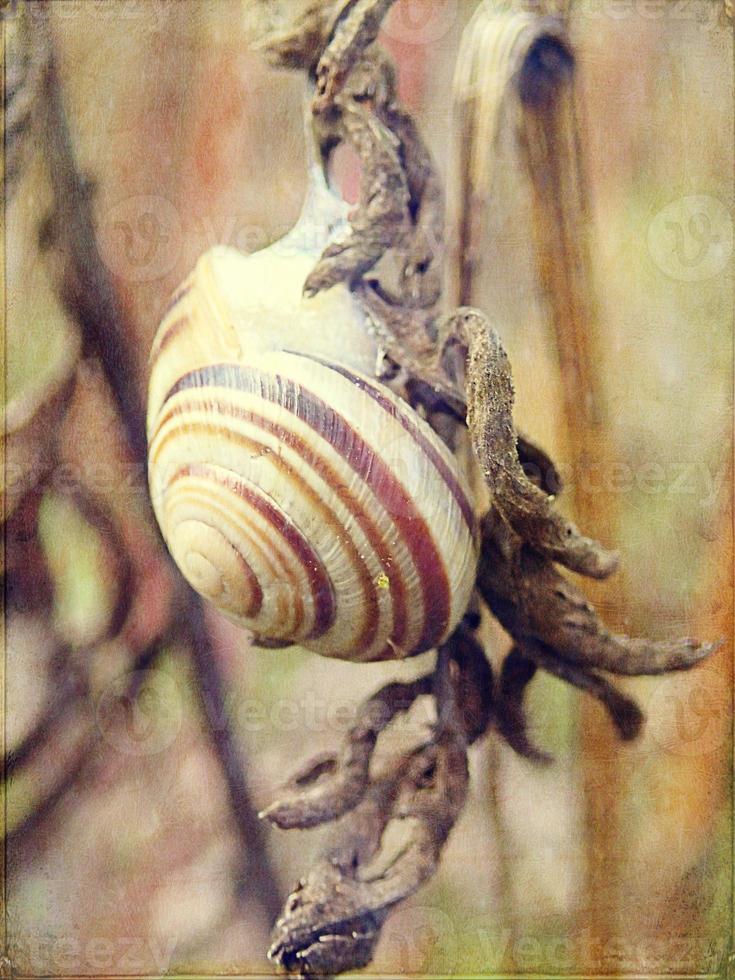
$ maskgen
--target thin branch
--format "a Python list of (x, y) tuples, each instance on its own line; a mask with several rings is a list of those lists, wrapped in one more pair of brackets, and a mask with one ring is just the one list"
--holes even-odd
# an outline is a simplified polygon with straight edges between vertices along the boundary
[[(56, 209), (52, 217), (52, 239), (61, 257), (59, 285), (64, 302), (81, 327), (86, 349), (98, 355), (125, 428), (129, 449), (143, 471), (146, 464), (146, 442), (143, 407), (135, 371), (135, 359), (129, 346), (130, 329), (126, 322), (114, 286), (97, 248), (89, 183), (78, 171), (62, 99), (60, 83), (52, 47), (45, 78), (47, 152)], [(201, 599), (180, 583), (180, 601), (173, 604), (183, 618), (181, 629), (190, 636), (192, 657), (216, 753), (222, 767), (248, 870), (245, 881), (253, 883), (253, 891), (269, 916), (275, 917), (280, 906), (275, 873), (268, 856), (263, 833), (244, 778), (245, 761), (226, 717), (225, 689), (206, 627)], [(51, 44), (49, 7), (45, 0), (32, 7), (36, 27)]]
[(377, 38), (383, 19), (396, 0), (348, 0), (339, 15), (328, 44), (319, 61), (316, 71), (317, 90), (314, 110), (319, 111), (331, 107), (351, 73), (366, 50)]
[(126, 549), (122, 532), (117, 524), (113, 513), (98, 496), (82, 484), (75, 484), (71, 486), (63, 486), (62, 493), (69, 498), (87, 524), (98, 532), (111, 556), (113, 570), (115, 597), (107, 622), (97, 637), (89, 641), (87, 645), (93, 647), (113, 638), (120, 633), (130, 612), (136, 592), (136, 586), (133, 562)]
[(135, 458), (144, 462), (146, 458), (146, 443), (144, 417), (134, 360), (127, 341), (126, 324), (113, 282), (97, 248), (92, 203), (92, 185), (78, 169), (62, 98), (60, 80), (51, 39), (49, 5), (43, 0), (29, 7), (37, 32), (45, 38), (50, 52), (44, 73), (42, 105), (44, 109), (43, 130), (46, 136), (46, 158), (54, 196), (54, 211), (51, 217), (51, 240), (60, 246), (56, 254), (60, 263), (58, 274), (60, 296), (81, 329), (85, 350), (99, 357), (122, 418), (130, 448)]
[(68, 661), (71, 648), (67, 645), (62, 645), (54, 652), (53, 659), (61, 661), (60, 682), (54, 686), (54, 690), (38, 722), (24, 738), (8, 750), (5, 762), (5, 778), (11, 776), (31, 761), (39, 750), (48, 744), (54, 742), (67, 725), (69, 716), (73, 709), (88, 696), (89, 690), (87, 679), (72, 668)]
[(263, 824), (259, 821), (245, 777), (247, 763), (242, 751), (238, 746), (227, 716), (228, 708), (225, 684), (217, 662), (200, 597), (186, 587), (187, 624), (184, 632), (189, 634), (192, 659), (214, 749), (224, 775), (236, 825), (246, 856), (246, 869), (237, 886), (241, 896), (255, 897), (262, 905), (270, 921), (275, 921), (282, 904), (275, 871), (270, 862)]
[[(39, 830), (45, 820), (49, 819), (60, 805), (78, 786), (96, 758), (94, 750), (98, 745), (101, 737), (97, 726), (90, 720), (90, 729), (77, 748), (71, 762), (43, 798), (5, 837), (6, 853), (11, 855)], [(137, 654), (130, 668), (132, 675), (126, 697), (134, 699), (142, 672), (151, 667), (161, 652), (163, 641), (158, 639)], [(53, 743), (55, 712), (50, 711), (46, 718), (49, 725), (46, 731), (30, 738), (27, 748), (24, 752), (24, 761), (28, 762), (39, 748)], [(79, 697), (72, 691), (64, 705), (65, 709), (63, 720), (68, 727), (68, 710), (76, 704), (81, 706), (84, 699)]]

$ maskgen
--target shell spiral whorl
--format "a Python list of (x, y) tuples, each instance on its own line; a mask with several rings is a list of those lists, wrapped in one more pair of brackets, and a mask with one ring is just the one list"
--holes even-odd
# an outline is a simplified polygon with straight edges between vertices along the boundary
[[(218, 247), (205, 254), (173, 298), (153, 344), (148, 419), (150, 489), (155, 512), (170, 551), (185, 577), (198, 592), (268, 645), (296, 643), (321, 654), (353, 660), (388, 659), (423, 652), (445, 639), (464, 613), (473, 586), (477, 559), (477, 529), (472, 500), (454, 457), (427, 424), (399, 397), (353, 365), (368, 365), (370, 352), (364, 353), (364, 327), (346, 289), (305, 301), (300, 296), (309, 261), (300, 270), (294, 256), (246, 256)], [(279, 290), (277, 309), (268, 304), (267, 287)]]

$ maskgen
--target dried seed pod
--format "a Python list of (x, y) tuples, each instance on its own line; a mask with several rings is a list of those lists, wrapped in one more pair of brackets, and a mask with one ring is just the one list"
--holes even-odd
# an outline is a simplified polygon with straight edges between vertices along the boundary
[(347, 288), (340, 286), (310, 299), (302, 296), (303, 284), (326, 242), (344, 219), (344, 205), (334, 199), (315, 170), (311, 194), (298, 225), (286, 238), (249, 257), (224, 246), (207, 252), (173, 298), (153, 344), (148, 417), (150, 487), (155, 512), (172, 555), (191, 585), (231, 618), (251, 630), (262, 645), (298, 644), (327, 656), (364, 661), (410, 656), (444, 641), (463, 615), (473, 587), (479, 553), (474, 503), (456, 460), (432, 429), (398, 395), (371, 377), (377, 354), (369, 328)]

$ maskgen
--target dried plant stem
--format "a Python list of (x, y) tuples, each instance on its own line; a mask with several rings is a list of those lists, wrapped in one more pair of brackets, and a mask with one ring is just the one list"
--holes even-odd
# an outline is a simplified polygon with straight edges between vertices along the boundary
[[(602, 357), (588, 246), (588, 209), (573, 86), (574, 58), (561, 22), (537, 16), (521, 1), (510, 12), (498, 14), (489, 3), (480, 6), (468, 31), (458, 66), (455, 95), (464, 161), (458, 179), (460, 252), (457, 279), (461, 303), (473, 302), (473, 258), (481, 248), (482, 221), (470, 222), (475, 203), (490, 200), (494, 173), (493, 153), (501, 125), (513, 120), (519, 129), (517, 146), (530, 197), (538, 276), (556, 340), (564, 401), (563, 424), (566, 445), (574, 448), (572, 489), (575, 517), (581, 527), (593, 528), (605, 544), (615, 540), (615, 502), (610, 495), (590, 491), (590, 463), (608, 472), (614, 453), (607, 421), (601, 373)], [(613, 930), (605, 911), (611, 906), (604, 893), (615, 879), (615, 810), (621, 789), (612, 730), (585, 706), (582, 731), (586, 794), (588, 893), (594, 935), (604, 937)], [(568, 5), (547, 4), (542, 12), (569, 16)], [(525, 733), (515, 734), (525, 745)]]
[(57, 276), (63, 302), (81, 329), (85, 352), (98, 356), (120, 412), (130, 450), (136, 460), (146, 460), (146, 446), (144, 417), (140, 392), (136, 377), (135, 363), (125, 335), (125, 320), (113, 283), (97, 249), (92, 203), (92, 185), (78, 169), (62, 99), (60, 81), (50, 36), (49, 9), (45, 1), (31, 7), (36, 30), (47, 38), (50, 54), (44, 74), (42, 100), (45, 110), (42, 129), (46, 135), (46, 155), (55, 204), (50, 231), (51, 239), (64, 245), (56, 252), (61, 259)]
[(187, 605), (189, 609), (187, 628), (193, 665), (198, 679), (205, 715), (214, 750), (224, 774), (232, 811), (237, 829), (247, 854), (244, 872), (237, 882), (239, 898), (258, 899), (270, 924), (276, 919), (282, 904), (274, 868), (270, 865), (264, 828), (259, 820), (246, 781), (247, 761), (232, 732), (227, 716), (228, 707), (225, 683), (217, 666), (217, 662), (201, 601), (197, 595), (188, 589)]
[[(557, 345), (562, 384), (567, 445), (574, 446), (572, 491), (575, 515), (583, 526), (594, 527), (604, 542), (616, 539), (618, 503), (611, 494), (592, 490), (589, 477), (593, 462), (604, 473), (609, 473), (616, 454), (612, 443), (602, 379), (603, 358), (588, 246), (589, 215), (572, 80), (572, 64), (565, 65), (553, 48), (547, 49), (546, 70), (534, 86), (521, 84), (521, 96), (524, 107), (521, 145), (532, 193), (532, 209), (539, 277), (546, 299)], [(620, 747), (610, 726), (585, 702), (582, 706), (581, 742), (585, 795), (586, 899), (585, 925), (600, 942), (615, 936), (614, 910), (619, 902), (610, 894), (617, 880), (616, 867), (619, 858), (618, 805), (626, 793), (619, 758)], [(618, 603), (623, 599), (624, 579), (621, 575), (614, 584)]]
[(571, 65), (551, 46), (546, 52), (547, 74), (526, 83), (521, 75), (521, 97), (524, 107), (521, 146), (529, 177), (539, 279), (545, 295), (556, 340), (563, 386), (565, 423), (570, 445), (575, 446), (573, 491), (576, 516), (587, 526), (594, 526), (604, 541), (614, 539), (616, 522), (611, 496), (590, 490), (589, 467), (592, 461), (606, 473), (615, 454), (611, 441), (602, 375), (600, 329), (594, 293), (588, 243), (588, 208), (571, 79)]
[(496, 970), (512, 973), (517, 973), (517, 964), (514, 951), (518, 940), (522, 938), (518, 928), (518, 917), (514, 914), (513, 891), (513, 863), (511, 841), (508, 824), (505, 818), (501, 789), (504, 772), (501, 763), (502, 748), (498, 740), (489, 740), (486, 751), (488, 756), (487, 776), (488, 817), (498, 854), (497, 865), (498, 897), (498, 927), (510, 934), (511, 940), (506, 946), (501, 963), (496, 964)]

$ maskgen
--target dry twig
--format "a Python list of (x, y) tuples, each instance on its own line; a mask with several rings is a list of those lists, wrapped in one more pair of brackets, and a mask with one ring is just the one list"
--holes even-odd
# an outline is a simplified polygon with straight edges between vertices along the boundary
[[(43, 240), (53, 266), (60, 297), (82, 333), (84, 353), (98, 357), (124, 429), (129, 452), (141, 472), (145, 473), (146, 445), (142, 402), (134, 368), (135, 360), (130, 345), (131, 332), (122, 312), (115, 288), (97, 249), (91, 198), (93, 184), (78, 170), (66, 118), (51, 36), (48, 3), (39, 2), (27, 7), (36, 42), (45, 53), (41, 86), (46, 155), (52, 182), (55, 209), (45, 223)], [(177, 634), (185, 635), (197, 676), (215, 753), (221, 765), (231, 800), (234, 820), (243, 845), (243, 867), (248, 868), (241, 876), (241, 887), (257, 898), (269, 918), (274, 918), (280, 906), (275, 877), (245, 779), (246, 764), (227, 719), (223, 682), (206, 625), (200, 598), (189, 591), (177, 577), (178, 592), (169, 608), (169, 626), (138, 655), (134, 665), (139, 669), (151, 663), (161, 644)], [(139, 582), (130, 587), (130, 566), (119, 535), (99, 504), (80, 488), (75, 501), (118, 551), (118, 598), (107, 630), (121, 630)], [(13, 839), (26, 835), (58, 804), (83, 769), (97, 741), (83, 740), (75, 763), (44, 802), (14, 832)], [(47, 727), (36, 730), (18, 750), (19, 757), (28, 759), (42, 740), (47, 738), (77, 695), (72, 685), (67, 698), (50, 705), (42, 723)]]

